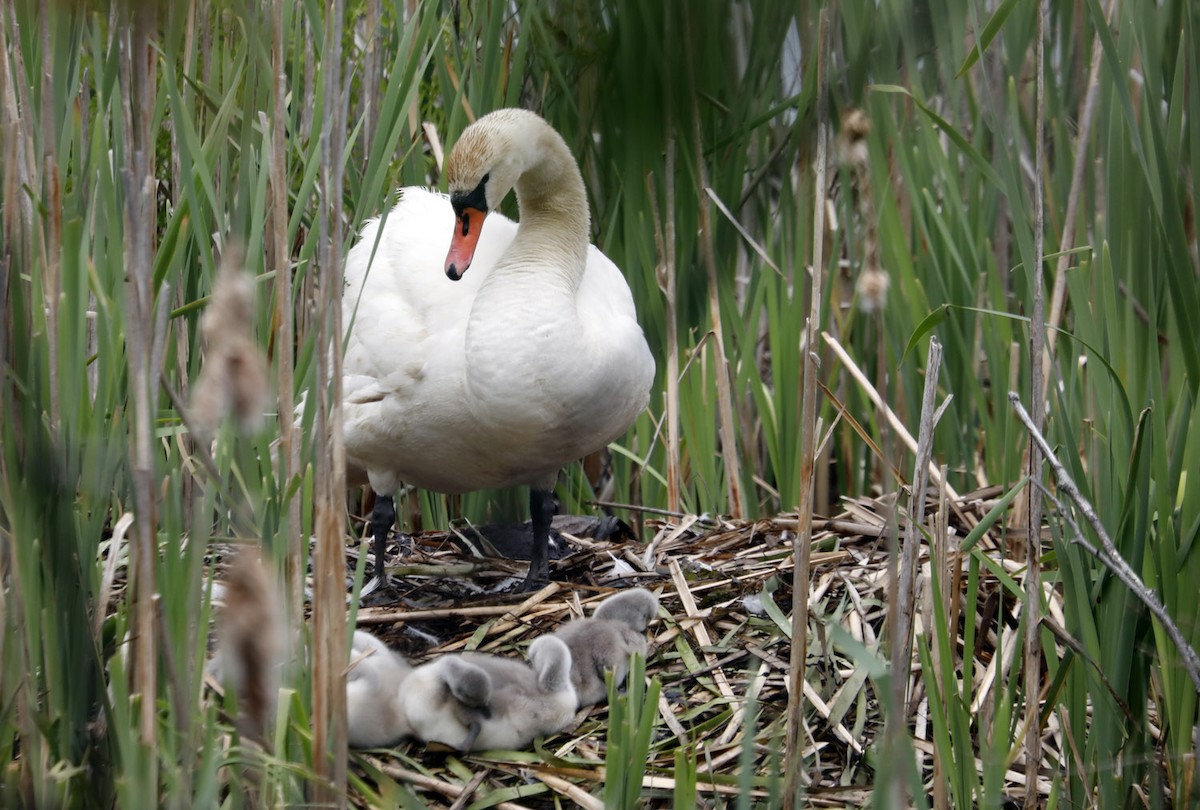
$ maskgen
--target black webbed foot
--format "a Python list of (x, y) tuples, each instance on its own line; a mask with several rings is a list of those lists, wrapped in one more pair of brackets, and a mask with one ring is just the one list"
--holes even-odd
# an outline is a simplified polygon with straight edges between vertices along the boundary
[(386, 580), (386, 545), (396, 518), (393, 495), (377, 495), (371, 517), (371, 524), (374, 541), (374, 572), (377, 579)]

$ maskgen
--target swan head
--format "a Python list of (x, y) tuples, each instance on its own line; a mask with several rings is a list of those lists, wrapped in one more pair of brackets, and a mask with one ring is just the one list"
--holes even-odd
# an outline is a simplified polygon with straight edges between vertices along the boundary
[(535, 113), (518, 109), (502, 109), (484, 116), (465, 129), (451, 151), (446, 163), (449, 197), (457, 219), (445, 265), (446, 275), (452, 280), (459, 280), (470, 265), (487, 215), (498, 208), (525, 170), (538, 159), (537, 146), (540, 133), (551, 128)]

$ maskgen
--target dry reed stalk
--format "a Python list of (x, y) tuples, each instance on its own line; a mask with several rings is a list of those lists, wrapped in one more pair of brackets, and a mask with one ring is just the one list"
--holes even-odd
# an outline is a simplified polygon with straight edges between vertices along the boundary
[[(785, 807), (795, 807), (801, 786), (804, 761), (801, 739), (805, 698), (807, 644), (816, 438), (816, 408), (818, 393), (816, 382), (817, 358), (815, 354), (823, 288), (826, 168), (828, 144), (828, 92), (826, 68), (829, 44), (828, 27), (828, 10), (823, 8), (819, 13), (816, 62), (817, 102), (817, 151), (814, 190), (813, 247), (810, 301), (810, 311), (805, 327), (805, 345), (802, 389), (800, 482), (799, 527), (793, 542), (793, 602), (786, 732), (786, 761), (783, 799)], [(801, 118), (797, 117), (796, 126), (800, 125)]]
[(314, 572), (313, 629), (313, 680), (314, 768), (319, 778), (312, 791), (315, 803), (341, 808), (346, 806), (347, 762), (347, 725), (345, 699), (345, 659), (346, 647), (343, 539), (345, 479), (345, 454), (342, 429), (342, 262), (342, 157), (345, 134), (346, 101), (341, 84), (343, 2), (333, 0), (327, 11), (322, 66), (325, 98), (320, 143), (322, 186), (325, 198), (319, 206), (319, 274), (320, 300), (317, 329), (317, 432), (318, 440), (315, 503), (316, 546)]
[[(690, 628), (700, 646), (703, 657), (714, 673), (714, 680), (723, 697), (733, 705), (738, 702), (723, 670), (718, 664), (712, 652), (713, 642), (704, 621), (697, 620)], [(699, 610), (678, 562), (675, 558), (669, 561), (670, 573), (686, 617), (700, 619), (703, 614)]]
[(933, 434), (938, 415), (935, 402), (942, 352), (941, 344), (936, 337), (931, 337), (928, 353), (918, 434), (918, 444), (909, 502), (908, 518), (903, 544), (900, 569), (899, 602), (891, 607), (900, 616), (897, 626), (902, 647), (898, 652), (900, 657), (893, 662), (893, 666), (906, 684), (910, 673), (917, 561), (919, 556), (920, 538), (919, 528), (923, 520), (929, 469), (931, 465)]
[(449, 807), (448, 810), (463, 810), (487, 775), (487, 771), (481, 769), (472, 778), (464, 788), (462, 792)]
[(737, 434), (733, 412), (730, 375), (731, 369), (726, 353), (720, 301), (710, 208), (703, 190), (708, 187), (707, 172), (704, 160), (698, 111), (693, 108), (693, 128), (696, 165), (699, 173), (699, 242), (701, 255), (707, 272), (709, 313), (714, 340), (715, 366), (714, 375), (716, 387), (722, 456), (724, 463), (729, 512), (736, 519), (745, 515), (741, 480), (741, 467), (738, 455)]
[[(822, 332), (821, 337), (834, 353), (850, 375), (887, 421), (890, 427), (910, 451), (916, 454), (917, 444), (902, 422), (888, 406), (880, 400), (874, 387), (837, 339), (826, 332)], [(931, 462), (928, 469), (931, 479), (937, 484), (941, 485), (940, 472)], [(953, 503), (962, 500), (955, 489), (947, 484), (949, 493)]]
[[(1051, 328), (1046, 331), (1046, 351), (1042, 359), (1042, 397), (1046, 395), (1052, 358), (1058, 334), (1056, 327), (1060, 326), (1065, 312), (1067, 272), (1071, 256), (1066, 252), (1074, 247), (1077, 208), (1081, 197), (1085, 169), (1088, 164), (1088, 147), (1099, 95), (1099, 74), (1103, 50), (1100, 46), (1098, 36), (1093, 34), (1091, 46), (1091, 57), (1085, 93), (1078, 116), (1078, 134), (1075, 146), (1075, 157), (1064, 217), (1062, 234), (1058, 247), (1060, 254), (1056, 263), (1054, 285), (1052, 290), (1048, 324)], [(1111, 20), (1117, 0), (1109, 0), (1103, 16), (1106, 21)]]
[[(1097, 34), (1093, 34), (1091, 45), (1091, 57), (1085, 94), (1078, 115), (1078, 136), (1076, 140), (1071, 185), (1068, 192), (1062, 232), (1058, 247), (1060, 252), (1056, 263), (1054, 283), (1049, 308), (1048, 328), (1045, 332), (1046, 344), (1041, 363), (1041, 395), (1043, 402), (1047, 393), (1058, 334), (1065, 312), (1067, 285), (1067, 274), (1071, 257), (1070, 251), (1074, 246), (1078, 204), (1082, 196), (1085, 171), (1089, 163), (1088, 146), (1098, 103), (1102, 49)], [(1028, 513), (1028, 492), (1021, 492), (1012, 511), (1015, 527)], [(1103, 14), (1106, 23), (1112, 19), (1116, 0), (1109, 0)], [(1029, 469), (1029, 448), (1027, 446), (1022, 464), (1022, 469)], [(1010, 390), (1016, 390), (1016, 383), (1010, 383)], [(1103, 199), (1103, 189), (1096, 192)]]
[(664, 415), (667, 437), (667, 509), (672, 512), (680, 511), (681, 460), (679, 429), (679, 379), (678, 328), (676, 302), (676, 251), (674, 174), (675, 168), (675, 139), (667, 138), (665, 165), (666, 200), (665, 213), (660, 217), (657, 207), (657, 195), (653, 187), (653, 175), (647, 177), (649, 197), (654, 203), (655, 237), (662, 262), (656, 274), (658, 286), (664, 295), (666, 327), (666, 358)]
[[(1040, 645), (1041, 583), (1040, 563), (1042, 500), (1040, 487), (1028, 488), (1029, 498), (1027, 536), (1024, 661), (1025, 721), (1025, 768), (1026, 784), (1035, 788), (1026, 790), (1024, 805), (1027, 810), (1036, 810), (1040, 799), (1036, 786), (1041, 754), (1041, 730), (1039, 718), (1041, 687), (1041, 649)], [(1045, 349), (1046, 333), (1043, 273), (1044, 238), (1045, 106), (1045, 64), (1044, 53), (1045, 23), (1048, 12), (1045, 0), (1039, 0), (1036, 30), (1036, 93), (1035, 106), (1034, 235), (1033, 297), (1030, 354), (1032, 407), (1036, 426), (1041, 429), (1045, 418), (1045, 371), (1042, 360)], [(1040, 450), (1030, 438), (1028, 472), (1034, 482), (1040, 481), (1042, 463)]]
[[(949, 516), (947, 508), (946, 467), (942, 464), (941, 473), (942, 485), (938, 487), (938, 502), (931, 554), (931, 575), (929, 586), (931, 590), (935, 582), (940, 585), (942, 618), (947, 622), (948, 634), (955, 633), (955, 625), (951, 623), (951, 599), (956, 605), (958, 598), (957, 590), (946, 588), (947, 576), (950, 572), (947, 545), (949, 534)], [(932, 754), (933, 766), (933, 810), (948, 810), (949, 800), (946, 779), (949, 764), (942, 761), (935, 746)], [(936, 621), (931, 612), (937, 608), (931, 597), (929, 603), (931, 608), (926, 628), (932, 640), (930, 647), (935, 682), (942, 700), (946, 699), (946, 685), (943, 675), (941, 648), (936, 639)], [(950, 651), (953, 657), (953, 646)]]
[[(287, 237), (288, 223), (287, 149), (285, 134), (287, 78), (283, 41), (283, 20), (284, 0), (273, 0), (272, 12), (273, 119), (269, 157), (271, 208), (270, 226), (275, 268), (275, 316), (277, 331), (274, 349), (278, 371), (279, 454), (281, 478), (286, 489), (299, 466), (299, 447), (295, 439), (293, 391), (294, 387), (294, 315), (290, 253)], [(285, 567), (285, 592), (290, 620), (299, 619), (303, 609), (304, 559), (305, 545), (301, 536), (300, 499), (294, 496), (288, 502), (284, 531), (287, 535)]]
[(556, 793), (570, 800), (577, 807), (587, 810), (604, 810), (605, 806), (603, 802), (587, 793), (579, 787), (567, 780), (540, 769), (529, 769), (530, 775), (540, 780)]
[(370, 155), (374, 139), (380, 103), (380, 90), (382, 74), (382, 64), (376, 44), (376, 38), (379, 30), (381, 15), (381, 7), (380, 0), (367, 0), (363, 16), (359, 23), (361, 37), (364, 42), (360, 101), (362, 125), (361, 139), (363, 155)]
[(155, 230), (152, 163), (155, 145), (150, 129), (153, 117), (157, 56), (150, 42), (150, 33), (156, 23), (152, 4), (135, 4), (117, 35), (128, 39), (128, 47), (121, 50), (122, 107), (131, 139), (131, 163), (121, 169), (125, 195), (124, 216), (126, 283), (125, 331), (132, 418), (130, 453), (134, 494), (135, 530), (131, 547), (133, 679), (133, 691), (140, 695), (139, 730), (142, 744), (153, 751), (157, 737), (157, 624), (153, 599), (155, 591), (156, 535), (152, 390), (158, 376), (152, 373), (153, 315), (152, 243)]

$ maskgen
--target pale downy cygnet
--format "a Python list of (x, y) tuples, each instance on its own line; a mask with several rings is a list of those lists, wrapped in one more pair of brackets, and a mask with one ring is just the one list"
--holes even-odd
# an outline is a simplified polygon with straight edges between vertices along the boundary
[(405, 683), (403, 691), (404, 708), (414, 736), (427, 742), (439, 742), (467, 751), (502, 748), (517, 749), (525, 747), (536, 737), (560, 732), (573, 720), (577, 697), (570, 679), (571, 664), (570, 651), (562, 641), (550, 635), (534, 640), (528, 651), (530, 664), (492, 655), (469, 653), (443, 656), (415, 669)]
[(349, 743), (354, 748), (371, 748), (388, 746), (412, 734), (402, 706), (401, 689), (412, 668), (405, 658), (368, 632), (357, 630), (353, 637), (346, 689)]
[(649, 622), (656, 616), (659, 602), (657, 596), (647, 590), (638, 588), (621, 592), (607, 598), (599, 606), (592, 617), (570, 620), (553, 634), (564, 641), (570, 650), (572, 659), (572, 679), (580, 707), (607, 701), (606, 672), (611, 671), (616, 685), (621, 686), (628, 676), (630, 656), (635, 653), (646, 656), (647, 644), (644, 634)]

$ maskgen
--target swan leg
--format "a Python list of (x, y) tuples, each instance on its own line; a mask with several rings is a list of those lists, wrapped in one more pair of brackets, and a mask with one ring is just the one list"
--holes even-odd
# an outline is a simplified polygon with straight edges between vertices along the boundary
[(377, 495), (371, 517), (371, 523), (374, 539), (374, 569), (376, 577), (381, 580), (386, 579), (385, 553), (388, 537), (396, 518), (393, 495)]
[(530, 494), (530, 506), (533, 540), (529, 571), (521, 589), (528, 591), (536, 590), (548, 582), (548, 545), (551, 522), (557, 511), (557, 503), (551, 491), (531, 487)]

